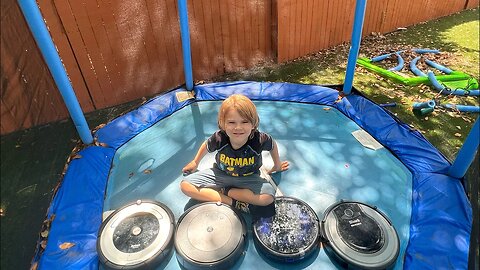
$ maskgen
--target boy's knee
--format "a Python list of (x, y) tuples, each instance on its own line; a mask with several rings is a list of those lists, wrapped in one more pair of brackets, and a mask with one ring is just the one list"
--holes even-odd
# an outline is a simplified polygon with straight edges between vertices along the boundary
[(260, 204), (261, 206), (265, 206), (269, 205), (273, 203), (275, 198), (274, 197), (273, 195), (267, 194), (261, 194), (260, 200)]
[(184, 194), (188, 195), (188, 193), (192, 191), (192, 189), (193, 185), (190, 183), (184, 180), (182, 180), (180, 184), (180, 188), (181, 190)]
[(275, 199), (274, 196), (269, 194), (268, 197), (267, 201), (267, 205), (274, 203)]

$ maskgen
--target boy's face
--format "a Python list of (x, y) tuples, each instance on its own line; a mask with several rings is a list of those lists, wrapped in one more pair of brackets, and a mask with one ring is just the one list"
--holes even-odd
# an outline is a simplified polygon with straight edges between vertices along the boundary
[(230, 140), (230, 142), (234, 148), (239, 148), (247, 142), (249, 137), (251, 133), (254, 128), (253, 124), (249, 121), (241, 116), (235, 109), (231, 109), (226, 112), (225, 117), (225, 124), (224, 128), (226, 133)]

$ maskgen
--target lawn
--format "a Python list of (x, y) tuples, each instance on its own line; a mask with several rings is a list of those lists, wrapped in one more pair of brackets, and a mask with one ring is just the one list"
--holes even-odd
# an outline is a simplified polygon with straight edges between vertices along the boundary
[[(464, 72), (479, 80), (479, 9), (465, 11), (435, 20), (419, 24), (384, 35), (372, 33), (363, 38), (359, 56), (368, 58), (395, 51), (419, 48), (437, 49), (441, 53), (433, 60), (451, 69)], [(355, 75), (354, 86), (369, 98), (378, 103), (388, 103), (395, 102), (398, 106), (387, 108), (400, 119), (412, 127), (417, 129), (452, 162), (479, 114), (463, 113), (456, 111), (438, 108), (431, 114), (423, 115), (414, 114), (412, 110), (412, 104), (433, 99), (438, 93), (427, 85), (411, 86), (406, 86), (392, 82), (357, 66)], [(226, 74), (214, 79), (214, 81), (234, 80), (246, 80), (301, 83), (310, 84), (343, 84), (349, 48), (349, 44), (342, 44), (335, 47), (285, 63), (279, 64), (268, 63), (245, 71), (231, 74)], [(437, 99), (441, 104), (445, 103), (467, 105), (480, 105), (477, 97), (442, 96)], [(405, 67), (402, 72), (408, 72)]]

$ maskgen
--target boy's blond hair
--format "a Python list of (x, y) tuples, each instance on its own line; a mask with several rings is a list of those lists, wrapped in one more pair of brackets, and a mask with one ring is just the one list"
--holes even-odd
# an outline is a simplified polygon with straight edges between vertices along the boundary
[(259, 119), (257, 111), (255, 106), (253, 102), (247, 97), (243, 95), (239, 94), (234, 94), (224, 100), (219, 110), (218, 119), (218, 126), (221, 130), (225, 130), (225, 118), (226, 114), (229, 110), (234, 109), (239, 113), (241, 117), (245, 118), (248, 121), (254, 126), (255, 131), (258, 127), (259, 123)]

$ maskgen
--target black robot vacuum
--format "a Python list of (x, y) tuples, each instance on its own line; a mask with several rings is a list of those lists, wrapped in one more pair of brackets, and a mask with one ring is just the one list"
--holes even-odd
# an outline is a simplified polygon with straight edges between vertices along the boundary
[(101, 225), (97, 242), (97, 250), (100, 263), (107, 269), (152, 269), (159, 265), (170, 253), (173, 246), (174, 222), (174, 216), (170, 209), (160, 202), (140, 201), (125, 206), (112, 213)]
[(307, 257), (319, 249), (319, 241), (320, 229), (319, 220), (314, 210), (304, 202), (298, 199), (290, 197), (277, 197), (275, 200), (275, 208), (276, 214), (272, 217), (259, 219), (253, 225), (254, 242), (256, 247), (259, 252), (268, 258), (285, 263), (290, 263), (297, 262)]
[(225, 204), (212, 202), (206, 202), (191, 207), (179, 218), (175, 238), (175, 246), (178, 263), (185, 269), (228, 269), (235, 264), (242, 255), (245, 247), (247, 234), (245, 222), (231, 207)]
[(390, 220), (376, 208), (360, 202), (353, 202), (341, 201), (331, 206), (325, 211), (321, 226), (322, 237), (326, 244), (325, 246), (327, 254), (343, 264), (354, 267), (364, 269), (385, 269), (392, 265), (397, 259), (399, 252), (399, 239), (397, 233)]

